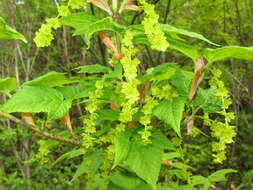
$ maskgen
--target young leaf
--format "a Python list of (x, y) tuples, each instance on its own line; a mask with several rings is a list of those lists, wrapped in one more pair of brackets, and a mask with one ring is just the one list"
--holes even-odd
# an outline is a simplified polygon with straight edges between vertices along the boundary
[(95, 86), (91, 83), (87, 82), (82, 82), (76, 85), (70, 86), (68, 86), (58, 87), (57, 90), (59, 91), (63, 94), (64, 98), (70, 101), (72, 101), (76, 99), (87, 97), (89, 96), (89, 93), (95, 90)]
[(71, 159), (79, 156), (84, 154), (84, 152), (80, 149), (74, 149), (60, 156), (53, 164), (54, 165), (59, 162), (65, 159)]
[[(102, 163), (102, 154), (101, 150), (96, 150), (92, 152), (85, 155), (83, 162), (79, 165), (75, 174), (70, 182), (72, 182), (85, 173), (89, 172), (90, 175), (94, 176), (96, 173), (99, 167)], [(90, 162), (91, 160), (91, 164)]]
[(107, 18), (102, 19), (92, 23), (89, 25), (79, 27), (81, 26), (79, 26), (74, 33), (74, 35), (84, 35), (86, 44), (87, 44), (89, 49), (90, 44), (90, 40), (93, 34), (100, 31), (112, 31), (116, 32), (117, 31), (121, 31), (125, 29), (126, 28), (122, 25), (118, 25), (120, 24), (115, 23), (111, 17), (107, 17)]
[(20, 90), (9, 99), (1, 108), (3, 110), (10, 113), (17, 112), (24, 112), (33, 113), (44, 112), (48, 113), (48, 119), (51, 120), (57, 119), (63, 117), (68, 111), (71, 105), (69, 101), (64, 100), (64, 98), (62, 94), (58, 91), (52, 88), (39, 86), (25, 86), (24, 88)]
[(222, 106), (222, 102), (216, 98), (215, 94), (216, 94), (217, 89), (213, 87), (212, 87), (208, 89), (202, 89), (200, 88), (196, 97), (193, 101), (192, 104), (195, 108), (199, 108), (203, 109), (204, 112), (209, 113), (214, 113), (220, 110), (221, 110)]
[(67, 84), (75, 82), (76, 81), (72, 81), (66, 78), (65, 73), (61, 73), (52, 71), (53, 72), (50, 72), (33, 80), (27, 82), (22, 85), (37, 86), (43, 86), (52, 87), (59, 86), (65, 84)]
[(203, 185), (203, 189), (202, 187), (201, 190), (208, 190), (208, 189), (211, 185), (211, 183), (208, 178), (201, 176), (195, 175), (197, 176), (192, 176), (191, 181), (192, 179), (192, 186), (199, 185)]
[(71, 26), (72, 27), (76, 29), (80, 27), (81, 26), (87, 26), (87, 27), (92, 23), (98, 21), (99, 19), (92, 15), (88, 13), (84, 12), (79, 12), (81, 13), (74, 13), (67, 16), (61, 18), (60, 21), (63, 25)]
[(181, 98), (174, 98), (172, 99), (163, 101), (157, 106), (155, 108), (153, 112), (153, 115), (157, 117), (159, 119), (163, 121), (171, 127), (173, 128), (176, 133), (180, 136), (181, 136), (180, 127), (182, 116), (184, 110), (184, 106), (185, 104), (183, 99)]
[(171, 79), (171, 84), (172, 82), (173, 86), (175, 86), (177, 91), (180, 96), (181, 97), (185, 99), (189, 98), (188, 97), (191, 85), (191, 78), (189, 78), (186, 74), (181, 71), (183, 70), (177, 69), (177, 70), (174, 75)]
[(121, 64), (117, 64), (114, 68), (114, 70), (105, 75), (105, 78), (110, 79), (121, 79), (122, 77), (122, 65)]
[(173, 63), (164, 63), (152, 68), (151, 68), (147, 70), (147, 74), (143, 76), (142, 80), (143, 82), (151, 80), (166, 80), (170, 79), (175, 73), (176, 69), (175, 67), (177, 66)]
[(0, 39), (18, 40), (21, 40), (26, 43), (27, 43), (27, 41), (23, 35), (12, 28), (8, 25), (7, 24), (3, 18), (1, 16), (0, 19)]
[(231, 46), (226, 46), (221, 48), (215, 49), (206, 48), (204, 52), (204, 55), (208, 62), (209, 63), (230, 58), (240, 59), (245, 60), (253, 60), (253, 47), (249, 47)]
[(130, 143), (131, 132), (129, 131), (123, 131), (125, 132), (120, 132), (115, 138), (114, 145), (115, 143), (115, 154), (114, 163), (112, 168), (114, 168), (118, 165), (123, 161), (125, 160), (129, 152), (131, 144)]
[(74, 175), (70, 182), (72, 182), (76, 180), (77, 179), (86, 172), (87, 172), (88, 169), (86, 161), (85, 160), (78, 166), (77, 170)]
[(162, 30), (166, 33), (178, 34), (186, 36), (192, 38), (198, 39), (206, 42), (212, 45), (219, 46), (219, 45), (212, 42), (203, 36), (203, 35), (193, 32), (182, 29), (180, 29), (168, 24), (161, 24), (160, 26)]
[[(180, 39), (175, 33), (174, 35), (171, 33), (165, 32), (166, 38), (170, 45), (169, 48), (174, 49), (182, 53), (193, 60), (194, 61), (196, 61), (201, 56), (199, 47), (196, 47), (185, 43), (181, 40), (178, 39)], [(135, 35), (134, 38), (134, 42), (139, 44), (143, 44), (149, 46), (150, 46), (146, 35), (144, 31), (143, 25), (133, 25), (127, 28), (132, 31)]]
[(105, 120), (110, 121), (114, 121), (118, 120), (120, 112), (115, 110), (109, 109), (103, 109), (105, 110), (100, 110), (97, 112), (98, 116), (98, 120), (105, 121)]
[(7, 77), (9, 78), (0, 79), (0, 92), (4, 93), (8, 93), (13, 90), (16, 89), (16, 79), (11, 77)]
[(116, 185), (119, 187), (117, 188), (132, 189), (136, 189), (138, 185), (139, 185), (144, 182), (143, 181), (137, 177), (135, 176), (133, 176), (128, 173), (121, 171), (118, 170), (109, 177), (111, 182)]
[(128, 151), (128, 155), (123, 157), (122, 160), (124, 160), (123, 165), (123, 166), (128, 167), (133, 171), (141, 178), (145, 180), (148, 184), (152, 186), (153, 189), (156, 189), (156, 182), (157, 182), (161, 166), (163, 154), (167, 143), (161, 142), (160, 139), (163, 135), (158, 131), (157, 131), (152, 134), (151, 139), (152, 144), (144, 145), (141, 142), (141, 138), (135, 138), (131, 143), (130, 150)]
[(208, 179), (209, 179), (211, 183), (226, 181), (225, 175), (229, 173), (233, 173), (237, 172), (236, 170), (232, 169), (223, 169), (219, 170), (214, 173), (212, 173), (209, 177), (208, 175)]
[(110, 71), (112, 70), (108, 67), (103, 66), (99, 64), (94, 64), (96, 65), (91, 65), (81, 66), (75, 69), (79, 69), (80, 70), (79, 73), (90, 73), (88, 74), (95, 73), (105, 73)]

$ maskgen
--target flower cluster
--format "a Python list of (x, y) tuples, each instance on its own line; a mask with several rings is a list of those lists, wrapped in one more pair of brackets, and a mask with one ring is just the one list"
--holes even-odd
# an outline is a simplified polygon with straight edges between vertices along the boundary
[(102, 80), (97, 80), (95, 86), (96, 86), (96, 90), (95, 91), (90, 93), (89, 95), (89, 99), (92, 101), (86, 104), (86, 109), (89, 113), (88, 117), (84, 119), (85, 127), (83, 135), (82, 133), (83, 141), (83, 146), (88, 149), (89, 148), (93, 146), (95, 142), (95, 139), (92, 134), (94, 134), (96, 131), (96, 125), (95, 120), (96, 120), (98, 116), (96, 112), (101, 104), (101, 101), (99, 100), (103, 95), (103, 91), (104, 83), (105, 83), (104, 79), (100, 79)]
[(167, 47), (168, 49), (169, 44), (166, 39), (164, 32), (161, 30), (158, 19), (159, 19), (159, 15), (155, 12), (155, 6), (151, 4), (145, 2), (145, 0), (139, 0), (140, 3), (143, 7), (144, 13), (145, 11), (146, 16), (143, 20), (142, 23), (144, 27), (145, 32), (151, 45), (151, 48), (160, 51), (166, 51)]
[(120, 90), (120, 91), (124, 96), (124, 101), (122, 101), (121, 106), (122, 107), (120, 115), (119, 120), (121, 123), (116, 126), (119, 131), (124, 130), (124, 129), (128, 122), (132, 121), (132, 116), (138, 111), (138, 107), (136, 107), (136, 102), (138, 101), (139, 97), (139, 93), (137, 87), (139, 83), (139, 80), (137, 80), (137, 67), (140, 62), (137, 58), (132, 59), (133, 55), (134, 57), (136, 53), (137, 52), (132, 42), (134, 36), (130, 31), (126, 31), (126, 32), (122, 41), (123, 46), (122, 48), (122, 52), (124, 56), (120, 61), (121, 64), (124, 70), (124, 76), (126, 80), (126, 81), (121, 83)]
[(218, 139), (218, 142), (213, 142), (212, 147), (213, 151), (217, 153), (213, 155), (214, 157), (214, 162), (218, 163), (222, 163), (226, 158), (226, 153), (225, 148), (226, 150), (226, 145), (232, 143), (234, 139), (232, 138), (236, 136), (235, 127), (235, 126), (230, 125), (231, 122), (234, 118), (235, 117), (233, 112), (229, 112), (228, 110), (229, 106), (233, 103), (229, 97), (228, 91), (224, 86), (224, 82), (219, 79), (222, 73), (220, 70), (216, 69), (212, 69), (213, 78), (209, 81), (210, 86), (216, 87), (217, 91), (215, 95), (221, 102), (222, 103), (222, 107), (221, 111), (216, 112), (221, 115), (224, 119), (223, 121), (217, 120), (219, 119), (214, 120), (210, 119), (208, 113), (204, 113), (204, 123), (208, 126), (210, 126), (212, 132), (211, 133), (214, 138)]
[(46, 23), (41, 25), (41, 28), (36, 32), (36, 36), (34, 40), (38, 48), (39, 47), (44, 47), (49, 46), (54, 38), (54, 37), (52, 33), (52, 29), (56, 29), (60, 27), (61, 27), (61, 23), (59, 21), (57, 17), (53, 18), (50, 18), (46, 19)]

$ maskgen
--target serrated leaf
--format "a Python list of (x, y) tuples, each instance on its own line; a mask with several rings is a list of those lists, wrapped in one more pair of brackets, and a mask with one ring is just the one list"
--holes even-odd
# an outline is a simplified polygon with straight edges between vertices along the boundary
[(90, 92), (94, 91), (96, 89), (93, 83), (87, 82), (82, 82), (76, 85), (70, 86), (68, 86), (58, 87), (57, 90), (61, 92), (63, 94), (64, 98), (71, 101), (77, 99), (81, 98), (88, 97)]
[(58, 91), (54, 89), (49, 87), (37, 86), (25, 86), (24, 88), (20, 90), (9, 99), (1, 108), (3, 110), (10, 113), (17, 112), (21, 112), (36, 113), (43, 112), (48, 113), (48, 119), (50, 120), (54, 120), (63, 117), (67, 112), (68, 114), (68, 110), (71, 106), (70, 101), (64, 100), (64, 98), (62, 94)]
[(223, 46), (225, 47), (214, 49), (206, 48), (204, 51), (204, 55), (208, 62), (209, 63), (213, 62), (227, 59), (232, 58), (246, 60), (253, 60), (253, 47), (249, 47), (231, 46)]
[(116, 137), (115, 138), (114, 142), (115, 148), (115, 154), (114, 163), (112, 168), (114, 168), (118, 165), (124, 160), (125, 160), (129, 152), (131, 144), (130, 140), (131, 134), (131, 132), (129, 131), (126, 131), (118, 133)]
[(48, 111), (48, 120), (54, 120), (62, 118), (65, 114), (69, 112), (69, 108), (71, 107), (71, 101), (67, 100), (63, 100), (62, 102), (57, 105), (57, 107), (53, 108)]
[(194, 61), (196, 61), (200, 56), (201, 58), (201, 55), (199, 51), (200, 51), (199, 47), (184, 43), (184, 42), (174, 39), (171, 35), (170, 35), (166, 35), (167, 39), (167, 40), (170, 44), (169, 48), (176, 50), (182, 53), (186, 56), (190, 58)]
[(77, 13), (69, 15), (65, 17), (61, 18), (61, 23), (64, 25), (70, 26), (75, 28), (74, 36), (75, 35), (84, 35), (85, 41), (89, 48), (90, 44), (90, 40), (92, 35), (97, 32), (102, 31), (120, 31), (125, 29), (125, 27), (114, 22), (112, 18), (108, 17), (103, 19), (99, 19), (92, 15), (88, 13), (82, 12), (84, 13)]
[(201, 190), (208, 190), (208, 189), (211, 185), (210, 180), (209, 182), (208, 178), (201, 176), (195, 175), (197, 176), (192, 176), (191, 181), (192, 179), (192, 186), (199, 185), (203, 185), (203, 189), (202, 187)]
[(118, 186), (118, 188), (131, 189), (136, 189), (138, 185), (139, 185), (144, 182), (138, 178), (138, 177), (130, 175), (131, 174), (121, 171), (117, 170), (116, 172), (109, 176), (110, 181), (114, 184)]
[(232, 169), (222, 169), (220, 170), (219, 170), (214, 173), (213, 173), (209, 176), (208, 177), (208, 178), (210, 181), (212, 183), (224, 181), (226, 181), (225, 175), (229, 173), (233, 173), (237, 172), (236, 170)]
[(175, 73), (176, 70), (175, 65), (176, 67), (175, 63), (164, 63), (152, 68), (151, 68), (147, 70), (147, 74), (143, 76), (142, 81), (144, 82), (150, 80), (167, 80), (171, 78)]
[(95, 174), (100, 166), (102, 162), (102, 154), (101, 150), (95, 150), (95, 151), (88, 153), (84, 158), (83, 162), (78, 166), (77, 170), (72, 179), (70, 182), (72, 182), (82, 175), (87, 172), (89, 172), (90, 175), (95, 175)]
[(173, 176), (178, 176), (176, 177), (183, 180), (187, 180), (188, 178), (188, 177), (187, 173), (182, 170), (178, 169), (172, 169), (168, 171), (168, 175)]
[(120, 112), (115, 110), (109, 109), (103, 109), (105, 110), (100, 110), (97, 112), (98, 116), (98, 120), (105, 121), (114, 121), (118, 120)]
[(27, 43), (27, 41), (23, 35), (12, 28), (8, 25), (2, 17), (0, 17), (0, 39), (18, 40), (22, 40), (23, 42)]
[[(185, 43), (181, 40), (174, 34), (174, 35), (171, 33), (165, 33), (167, 40), (169, 43), (170, 44), (169, 48), (176, 50), (182, 53), (193, 60), (194, 61), (201, 57), (200, 50), (200, 48), (195, 46), (190, 45)], [(134, 32), (134, 40), (133, 40), (135, 43), (142, 44), (149, 46), (151, 46), (150, 45), (144, 31), (143, 26), (144, 25), (134, 25), (127, 28), (131, 30)]]
[(186, 36), (192, 38), (198, 39), (206, 42), (212, 45), (219, 46), (219, 45), (212, 42), (203, 36), (203, 35), (193, 32), (182, 29), (180, 29), (168, 24), (161, 24), (160, 26), (163, 32), (168, 33), (175, 33), (177, 34)]
[(58, 158), (57, 159), (53, 164), (54, 165), (59, 162), (65, 159), (71, 159), (79, 156), (84, 154), (84, 152), (80, 149), (74, 149), (70, 151), (66, 153), (65, 153)]
[(126, 28), (122, 25), (118, 25), (120, 24), (115, 23), (111, 17), (108, 17), (101, 19), (91, 23), (88, 25), (80, 25), (76, 30), (74, 33), (74, 35), (84, 35), (86, 44), (88, 45), (88, 49), (89, 48), (90, 42), (90, 40), (93, 34), (100, 31), (114, 31), (114, 32), (123, 30)]
[(76, 181), (75, 180), (79, 177), (85, 173), (88, 169), (88, 167), (86, 161), (85, 160), (78, 166), (77, 170), (74, 175), (70, 182)]
[(73, 13), (67, 16), (61, 18), (60, 21), (63, 25), (71, 26), (72, 27), (76, 29), (81, 27), (79, 26), (87, 26), (87, 27), (92, 23), (97, 21), (99, 19), (94, 16), (88, 13), (84, 12), (79, 12), (81, 13)]
[(162, 101), (159, 105), (154, 108), (153, 115), (157, 117), (159, 119), (163, 121), (171, 127), (173, 128), (176, 133), (180, 136), (181, 136), (180, 127), (182, 116), (184, 110), (184, 106), (185, 104), (183, 99), (181, 98), (173, 98), (173, 99)]
[(0, 79), (0, 92), (5, 93), (7, 93), (15, 89), (16, 89), (16, 79), (11, 77), (7, 77), (9, 78)]
[(65, 73), (61, 73), (52, 71), (53, 72), (50, 72), (33, 80), (27, 82), (22, 85), (37, 86), (43, 86), (52, 87), (59, 86), (65, 84), (67, 84), (75, 82), (68, 79), (67, 78), (65, 75)]
[(99, 64), (94, 64), (96, 65), (89, 65), (81, 66), (75, 69), (81, 70), (77, 73), (90, 73), (88, 74), (95, 73), (105, 73), (111, 71), (111, 69), (110, 68)]
[(215, 96), (217, 89), (213, 87), (212, 87), (208, 89), (199, 89), (196, 98), (193, 100), (192, 105), (196, 108), (202, 108), (204, 112), (209, 113), (214, 113), (220, 110), (221, 110), (222, 106), (222, 102)]
[(75, 13), (62, 18), (60, 20), (63, 25), (71, 26), (71, 27), (75, 28), (74, 36), (75, 35), (84, 35), (84, 39), (89, 49), (91, 36), (95, 33), (101, 31), (116, 31), (123, 30), (126, 28), (125, 27), (114, 22), (112, 18), (108, 17), (103, 19), (99, 19), (92, 15), (88, 13), (84, 12), (80, 13)]
[(162, 158), (166, 145), (162, 144), (159, 138), (163, 135), (159, 132), (157, 131), (152, 134), (151, 139), (152, 144), (144, 145), (141, 142), (141, 141), (140, 137), (134, 139), (131, 143), (130, 149), (126, 158), (123, 163), (123, 166), (130, 168), (133, 171), (141, 178), (146, 181), (149, 185), (151, 185), (153, 189), (156, 189), (156, 182), (157, 182), (161, 166)]
[(163, 160), (171, 160), (175, 158), (181, 158), (181, 155), (177, 152), (171, 152), (169, 153), (165, 153), (163, 156)]
[(121, 64), (117, 64), (114, 69), (115, 70), (111, 71), (106, 75), (105, 74), (105, 78), (110, 79), (121, 79), (122, 77), (122, 65)]
[(177, 70), (174, 75), (171, 79), (171, 82), (176, 89), (180, 97), (184, 98), (185, 100), (188, 99), (188, 95), (191, 87), (191, 79), (184, 73), (183, 73), (181, 69), (177, 69)]

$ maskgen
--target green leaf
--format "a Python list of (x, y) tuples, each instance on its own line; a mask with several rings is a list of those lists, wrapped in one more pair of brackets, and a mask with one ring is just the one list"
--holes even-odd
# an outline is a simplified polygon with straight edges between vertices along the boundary
[(231, 46), (225, 46), (225, 47), (214, 49), (206, 48), (204, 51), (204, 55), (206, 59), (207, 59), (209, 63), (213, 62), (227, 59), (232, 58), (246, 60), (253, 60), (253, 47), (249, 47)]
[(173, 99), (162, 101), (159, 105), (154, 108), (153, 115), (157, 117), (159, 119), (163, 121), (171, 127), (173, 128), (176, 133), (180, 136), (181, 136), (180, 127), (182, 116), (184, 110), (184, 106), (185, 104), (183, 99), (181, 98), (173, 98)]
[(94, 91), (96, 89), (93, 83), (87, 82), (82, 82), (76, 85), (70, 86), (68, 86), (58, 87), (57, 90), (61, 92), (63, 94), (64, 98), (71, 101), (77, 99), (81, 98), (88, 97), (90, 92)]
[(117, 64), (114, 69), (115, 70), (111, 71), (106, 75), (105, 74), (105, 78), (110, 79), (121, 79), (122, 77), (122, 65), (121, 64)]
[(75, 69), (81, 70), (77, 73), (105, 73), (111, 71), (111, 69), (109, 67), (103, 66), (99, 64), (94, 64), (96, 65), (91, 65), (81, 66)]
[(175, 39), (170, 35), (167, 34), (166, 37), (167, 37), (167, 41), (168, 41), (170, 45), (169, 48), (176, 50), (182, 53), (186, 56), (190, 58), (195, 62), (197, 59), (201, 57), (200, 50), (200, 48), (196, 46), (190, 45), (183, 42)]
[(174, 75), (171, 79), (171, 82), (176, 89), (180, 97), (184, 98), (185, 100), (188, 99), (188, 95), (191, 87), (191, 78), (189, 78), (184, 72), (183, 73), (181, 69), (177, 69), (177, 70)]
[(130, 140), (131, 134), (131, 132), (129, 131), (126, 131), (118, 133), (116, 137), (115, 138), (114, 142), (115, 148), (115, 154), (114, 163), (112, 168), (114, 168), (118, 165), (124, 160), (125, 160), (129, 152), (131, 144)]
[(203, 185), (203, 189), (202, 187), (201, 190), (208, 190), (208, 189), (211, 185), (211, 184), (208, 178), (201, 176), (195, 175), (197, 176), (192, 176), (191, 181), (192, 179), (192, 186), (201, 185)]
[(63, 25), (71, 26), (72, 27), (76, 29), (81, 27), (82, 26), (87, 26), (87, 27), (94, 22), (98, 21), (99, 19), (92, 15), (88, 13), (84, 12), (79, 12), (81, 13), (73, 13), (67, 16), (61, 18), (60, 21)]
[(13, 90), (16, 89), (16, 79), (11, 77), (7, 77), (9, 78), (0, 79), (0, 92), (4, 93), (8, 93)]
[(160, 132), (157, 131), (152, 134), (151, 139), (152, 144), (144, 145), (141, 142), (141, 138), (138, 136), (134, 136), (136, 137), (131, 143), (130, 149), (126, 158), (124, 159), (123, 166), (129, 168), (133, 171), (141, 178), (151, 185), (153, 189), (156, 189), (156, 182), (157, 182), (161, 166), (162, 158), (166, 145), (162, 143), (161, 143), (160, 139), (162, 135), (163, 136)]
[(105, 110), (100, 110), (97, 112), (98, 116), (98, 120), (105, 121), (114, 121), (118, 120), (120, 112), (115, 110), (107, 109), (103, 109)]
[(35, 113), (44, 112), (48, 113), (48, 119), (50, 120), (54, 120), (63, 117), (68, 111), (71, 105), (70, 101), (64, 100), (64, 99), (63, 95), (58, 91), (52, 88), (39, 86), (25, 86), (24, 88), (20, 90), (9, 99), (1, 108), (5, 111), (10, 113), (15, 112), (24, 112)]
[(57, 159), (53, 164), (54, 165), (59, 162), (65, 159), (71, 159), (79, 156), (84, 154), (83, 150), (79, 149), (74, 149), (62, 155), (58, 158)]
[(163, 156), (163, 160), (171, 160), (175, 158), (181, 158), (181, 155), (177, 152), (171, 152), (169, 153), (165, 153)]
[(27, 41), (23, 35), (12, 28), (8, 25), (7, 24), (3, 18), (1, 16), (0, 19), (0, 39), (18, 40), (21, 40), (26, 43), (27, 43)]
[(222, 102), (215, 96), (217, 89), (213, 87), (212, 87), (208, 89), (198, 89), (198, 92), (196, 98), (193, 100), (192, 105), (196, 108), (202, 108), (204, 112), (209, 113), (214, 113), (220, 110), (221, 110), (222, 106)]
[(65, 84), (67, 84), (75, 82), (76, 81), (72, 81), (66, 78), (65, 73), (53, 72), (55, 71), (51, 72), (50, 72), (31, 81), (29, 81), (23, 84), (23, 85), (36, 86), (43, 86), (52, 87), (59, 86)]
[(85, 173), (90, 173), (88, 174), (94, 176), (98, 169), (102, 163), (102, 154), (101, 150), (95, 150), (95, 151), (88, 153), (84, 158), (83, 162), (78, 166), (77, 170), (72, 179), (70, 182), (72, 182), (76, 180), (79, 177)]
[(232, 169), (223, 169), (219, 170), (209, 176), (208, 178), (210, 181), (212, 183), (224, 181), (226, 181), (225, 175), (229, 173), (233, 173), (237, 172), (236, 170)]
[(87, 172), (88, 169), (86, 161), (85, 160), (78, 166), (77, 170), (74, 175), (70, 182), (72, 182), (76, 180), (77, 179), (86, 172)]
[(203, 35), (193, 32), (182, 29), (177, 28), (168, 24), (161, 24), (160, 26), (163, 31), (163, 32), (171, 34), (172, 33), (173, 35), (173, 33), (182, 35), (192, 38), (198, 39), (206, 42), (212, 45), (219, 46), (219, 45), (212, 42), (203, 36)]
[(188, 179), (188, 175), (184, 170), (178, 169), (172, 169), (168, 171), (168, 175), (172, 177), (172, 176), (176, 176), (178, 178), (183, 180), (187, 180)]
[(126, 28), (122, 25), (118, 25), (120, 24), (115, 23), (111, 17), (107, 17), (91, 23), (92, 24), (86, 25), (79, 25), (82, 27), (77, 28), (75, 32), (74, 31), (74, 35), (84, 35), (86, 44), (88, 45), (88, 49), (90, 45), (90, 40), (93, 34), (100, 31), (114, 31), (112, 32), (121, 31), (125, 29)]
[(125, 27), (114, 22), (112, 18), (108, 17), (103, 19), (99, 19), (88, 13), (77, 13), (66, 16), (61, 19), (61, 23), (64, 25), (70, 26), (75, 28), (74, 36), (75, 35), (84, 35), (85, 41), (89, 49), (90, 44), (90, 40), (93, 34), (99, 31), (120, 31), (125, 29)]
[[(168, 41), (170, 45), (169, 48), (176, 50), (182, 53), (193, 60), (194, 61), (201, 57), (200, 50), (202, 50), (198, 47), (193, 46), (185, 43), (181, 40), (174, 34), (174, 35), (171, 33), (166, 32), (168, 33), (165, 33), (167, 40)], [(134, 32), (134, 42), (136, 43), (145, 45), (150, 46), (150, 45), (144, 31), (143, 25), (134, 25), (129, 27), (128, 28), (128, 29)]]
[(176, 67), (175, 63), (164, 63), (155, 67), (148, 69), (146, 73), (148, 73), (147, 74), (143, 76), (142, 81), (144, 82), (150, 80), (167, 80), (171, 78), (175, 73), (176, 70), (175, 65)]
[(116, 185), (121, 189), (121, 188), (128, 189), (137, 189), (137, 186), (141, 184), (142, 183), (144, 182), (138, 178), (138, 177), (130, 175), (131, 174), (121, 171), (117, 170), (116, 172), (112, 174), (109, 178), (112, 183)]

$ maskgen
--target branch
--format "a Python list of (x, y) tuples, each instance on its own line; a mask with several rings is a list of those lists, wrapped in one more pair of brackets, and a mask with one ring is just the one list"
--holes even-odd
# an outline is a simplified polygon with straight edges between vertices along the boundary
[(1, 111), (0, 112), (0, 117), (2, 117), (10, 120), (16, 123), (33, 131), (40, 134), (41, 135), (47, 138), (53, 139), (59, 141), (72, 144), (79, 146), (80, 146), (80, 142), (78, 141), (73, 140), (65, 138), (63, 138), (53, 134), (45, 132), (43, 132), (37, 127), (26, 122), (15, 117), (8, 113)]

